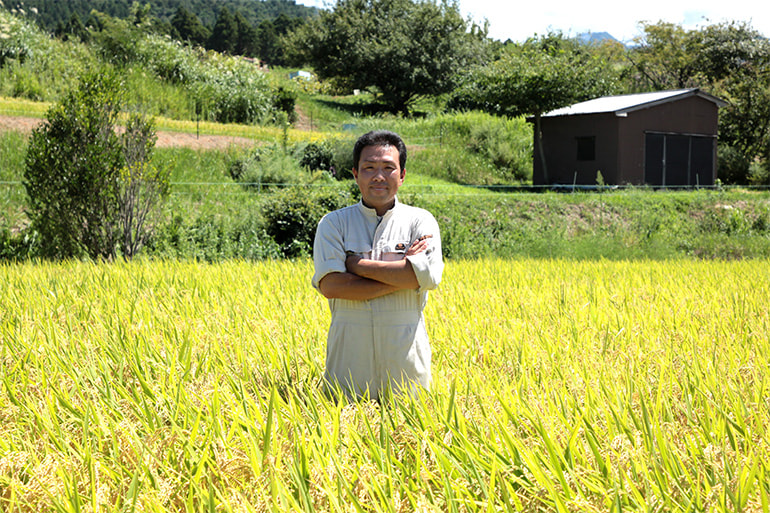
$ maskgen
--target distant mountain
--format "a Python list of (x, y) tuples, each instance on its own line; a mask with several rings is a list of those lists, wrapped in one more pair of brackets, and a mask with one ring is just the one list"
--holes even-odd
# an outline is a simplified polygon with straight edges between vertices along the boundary
[[(200, 0), (139, 0), (140, 5), (151, 4), (150, 14), (164, 22), (169, 22), (179, 7), (183, 7), (198, 17), (202, 24), (209, 28), (213, 27), (220, 10), (225, 6), (232, 14), (239, 11), (256, 27), (262, 20), (274, 20), (282, 14), (291, 18), (308, 18), (317, 14), (319, 9), (298, 4), (293, 0)], [(89, 17), (91, 10), (95, 9), (111, 16), (125, 19), (130, 15), (132, 3), (137, 0), (5, 0), (0, 3), (8, 9), (22, 9), (27, 13), (38, 13), (31, 16), (40, 26), (49, 31), (54, 31), (58, 25), (66, 25), (75, 14), (84, 24)]]
[(607, 32), (587, 32), (578, 35), (577, 38), (580, 42), (587, 44), (599, 44), (606, 41), (615, 41), (623, 44)]

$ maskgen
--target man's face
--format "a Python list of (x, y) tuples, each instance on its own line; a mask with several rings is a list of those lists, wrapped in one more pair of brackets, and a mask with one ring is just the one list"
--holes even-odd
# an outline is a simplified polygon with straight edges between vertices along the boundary
[(388, 145), (389, 146), (367, 146), (363, 148), (357, 169), (353, 169), (353, 174), (361, 193), (363, 203), (367, 206), (376, 210), (378, 215), (382, 215), (393, 206), (396, 194), (404, 179), (405, 171), (400, 168), (399, 153), (396, 147)]

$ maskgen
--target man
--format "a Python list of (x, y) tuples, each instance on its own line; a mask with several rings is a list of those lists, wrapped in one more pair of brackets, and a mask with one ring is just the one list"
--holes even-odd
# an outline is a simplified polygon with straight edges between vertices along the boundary
[(388, 389), (407, 393), (430, 386), (431, 353), (423, 317), (428, 290), (436, 288), (441, 279), (443, 268), (439, 227), (433, 216), (425, 210), (400, 203), (395, 195), (405, 179), (407, 151), (403, 140), (394, 132), (374, 131), (361, 136), (355, 144), (353, 175), (361, 193), (361, 202), (327, 214), (319, 223), (314, 243), (314, 285), (329, 301), (332, 317), (327, 342), (325, 385), (333, 394), (338, 388), (349, 398), (368, 397), (378, 401)]

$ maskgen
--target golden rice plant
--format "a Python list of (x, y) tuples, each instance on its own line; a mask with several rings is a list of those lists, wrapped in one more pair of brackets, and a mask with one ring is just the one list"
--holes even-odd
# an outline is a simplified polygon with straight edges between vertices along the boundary
[(331, 511), (335, 512), (596, 511), (769, 511), (770, 354), (768, 305), (770, 268), (767, 261), (703, 262), (680, 260), (657, 262), (481, 260), (448, 262), (442, 285), (431, 296), (426, 314), (433, 347), (433, 387), (429, 393), (383, 403), (337, 403), (324, 396), (319, 389), (329, 315), (325, 300), (310, 287), (310, 261), (206, 264), (177, 262), (4, 264), (0, 274), (0, 512), (49, 511)]

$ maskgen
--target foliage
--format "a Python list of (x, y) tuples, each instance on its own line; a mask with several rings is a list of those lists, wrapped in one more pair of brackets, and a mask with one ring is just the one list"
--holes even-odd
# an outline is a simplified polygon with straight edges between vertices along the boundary
[(370, 89), (378, 93), (380, 99), (392, 112), (406, 112), (420, 96), (444, 94), (452, 89), (458, 72), (474, 63), (482, 62), (485, 55), (485, 32), (477, 27), (469, 28), (456, 3), (407, 0), (341, 0), (329, 11), (322, 12), (319, 18), (310, 21), (292, 33), (287, 40), (287, 51), (292, 61), (298, 64), (310, 63), (322, 79), (334, 79), (352, 89)]
[(95, 70), (84, 77), (79, 87), (47, 112), (47, 121), (33, 132), (28, 148), (24, 173), (24, 184), (29, 200), (31, 228), (40, 234), (41, 256), (58, 258), (82, 257), (114, 259), (120, 250), (128, 258), (134, 256), (149, 235), (147, 217), (167, 190), (164, 176), (150, 167), (149, 159), (154, 140), (154, 133), (150, 124), (140, 118), (131, 118), (124, 134), (118, 135), (115, 130), (122, 104), (121, 83), (117, 76), (104, 70)]
[(25, 98), (37, 101), (52, 101), (59, 98), (68, 88), (82, 70), (93, 66), (97, 60), (84, 45), (74, 41), (65, 43), (50, 38), (31, 22), (24, 18), (12, 15), (0, 8), (0, 61), (5, 61), (0, 64), (0, 95), (19, 98)]
[(166, 260), (193, 260), (207, 262), (217, 262), (227, 260), (244, 260), (255, 261), (279, 259), (282, 255), (280, 248), (264, 230), (264, 221), (260, 213), (244, 212), (243, 216), (237, 218), (217, 216), (209, 213), (183, 217), (180, 213), (172, 217), (170, 221), (160, 226), (156, 234), (148, 243), (147, 254), (155, 258)]
[(91, 31), (92, 39), (102, 60), (118, 66), (125, 66), (139, 60), (140, 56), (139, 44), (145, 35), (141, 29), (129, 21), (94, 12), (95, 28)]
[(531, 182), (532, 178), (531, 155), (532, 138), (528, 130), (524, 131), (519, 128), (515, 120), (504, 122), (495, 122), (488, 120), (487, 122), (475, 124), (471, 126), (468, 144), (470, 150), (486, 158), (498, 173), (502, 183), (523, 182)]
[(292, 124), (297, 121), (297, 113), (295, 107), (297, 96), (296, 91), (287, 87), (279, 86), (276, 91), (273, 100), (273, 105), (275, 110), (286, 115), (286, 119), (288, 123)]
[(170, 193), (169, 170), (156, 167), (152, 161), (156, 138), (152, 122), (140, 115), (131, 115), (127, 121), (124, 133), (121, 137), (122, 151), (124, 166), (120, 172), (117, 192), (119, 229), (122, 236), (120, 246), (123, 257), (132, 259), (150, 239), (158, 222), (158, 206)]
[(699, 33), (701, 50), (698, 54), (700, 68), (708, 80), (712, 92), (729, 103), (720, 112), (720, 144), (734, 149), (744, 159), (739, 168), (730, 169), (732, 181), (726, 183), (748, 183), (748, 172), (744, 172), (755, 160), (764, 161), (766, 166), (770, 141), (770, 40), (743, 24), (721, 24), (707, 27)]
[(200, 21), (197, 16), (192, 13), (182, 5), (177, 10), (174, 16), (171, 20), (171, 24), (175, 30), (175, 35), (177, 39), (195, 44), (199, 46), (204, 46), (208, 41), (211, 36), (210, 32)]
[(248, 62), (216, 57), (211, 59), (204, 75), (203, 81), (197, 83), (192, 86), (194, 97), (200, 102), (203, 113), (208, 113), (207, 118), (220, 123), (230, 123), (253, 124), (270, 119), (272, 103), (265, 78), (254, 71), (253, 66)]
[(333, 160), (334, 156), (331, 148), (328, 143), (320, 142), (322, 143), (311, 143), (304, 147), (302, 151), (299, 163), (305, 168), (311, 170), (319, 170), (326, 171), (331, 173), (333, 166)]
[(546, 36), (530, 39), (523, 43), (507, 45), (499, 59), (485, 66), (473, 69), (468, 73), (462, 86), (451, 95), (448, 107), (458, 109), (477, 109), (496, 114), (514, 117), (539, 114), (577, 102), (618, 91), (617, 77), (602, 58), (591, 52), (589, 47), (558, 33), (551, 33)]
[(228, 168), (228, 173), (232, 179), (242, 184), (248, 189), (260, 192), (273, 188), (280, 188), (292, 185), (306, 184), (312, 182), (312, 176), (307, 170), (302, 168), (298, 160), (278, 146), (270, 146), (253, 149), (250, 153), (234, 158)]
[(87, 20), (86, 25), (101, 24), (100, 17), (118, 18), (148, 33), (167, 35), (205, 48), (237, 55), (258, 56), (270, 63), (283, 63), (283, 50), (280, 37), (292, 28), (301, 25), (306, 19), (315, 15), (317, 9), (286, 0), (265, 0), (257, 2), (241, 0), (225, 0), (214, 4), (200, 0), (160, 0), (151, 4), (124, 0), (76, 0), (65, 2), (43, 2), (39, 0), (23, 1), (23, 6), (39, 25), (65, 40), (89, 41), (91, 36), (81, 20)]
[[(264, 20), (274, 20), (282, 15), (291, 19), (306, 19), (313, 16), (318, 12), (317, 8), (306, 6), (290, 0), (262, 0), (257, 2), (250, 0), (223, 0), (216, 2), (205, 0), (156, 0), (149, 3), (139, 3), (143, 9), (150, 5), (146, 15), (152, 18), (157, 18), (160, 24), (171, 23), (181, 7), (193, 14), (201, 25), (210, 29), (215, 23), (221, 9), (226, 8), (232, 13), (241, 12), (251, 25), (256, 27)], [(23, 5), (24, 9), (35, 18), (38, 24), (50, 32), (56, 30), (57, 26), (66, 25), (75, 15), (81, 20), (87, 20), (93, 10), (101, 12), (114, 17), (126, 19), (130, 18), (136, 0), (68, 0), (64, 2), (45, 0), (5, 0), (5, 4), (8, 8), (16, 4)]]
[(235, 19), (227, 8), (223, 7), (219, 13), (216, 22), (213, 27), (208, 44), (210, 48), (218, 52), (233, 54), (235, 50), (239, 33), (239, 29)]
[(257, 45), (256, 54), (263, 60), (271, 64), (279, 65), (283, 65), (287, 64), (286, 59), (283, 38), (290, 32), (301, 26), (305, 22), (300, 18), (292, 18), (284, 14), (282, 14), (273, 20), (264, 20), (260, 22), (256, 29), (256, 35)]
[(271, 198), (266, 201), (263, 214), (266, 222), (266, 231), (281, 248), (283, 256), (291, 258), (310, 255), (318, 223), (323, 216), (327, 213), (352, 203), (349, 193), (340, 188), (333, 188), (310, 191), (297, 187), (291, 187), (278, 192)]
[(627, 53), (627, 57), (632, 64), (632, 68), (628, 75), (633, 82), (633, 87), (642, 91), (653, 90), (651, 91), (700, 87), (704, 79), (698, 72), (698, 63), (700, 46), (697, 31), (688, 31), (679, 25), (662, 21), (657, 23), (647, 22), (640, 24), (644, 34), (635, 39), (635, 47)]

